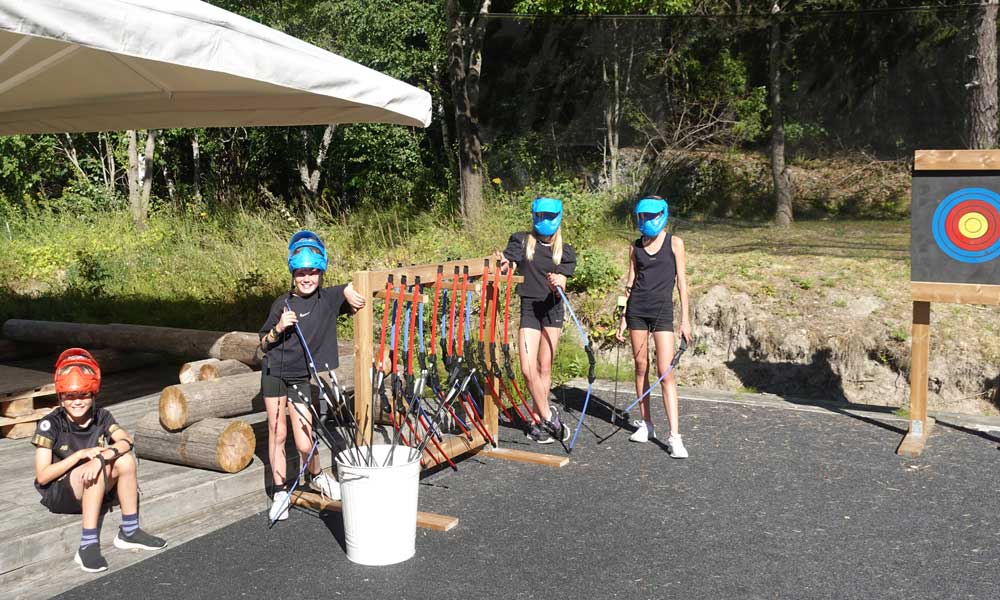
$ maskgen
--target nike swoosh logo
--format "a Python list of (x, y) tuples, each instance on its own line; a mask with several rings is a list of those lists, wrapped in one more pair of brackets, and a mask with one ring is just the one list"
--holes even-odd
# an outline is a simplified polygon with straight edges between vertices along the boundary
[(310, 312), (300, 313), (299, 316), (300, 318), (308, 316), (310, 313), (311, 315), (311, 310)]

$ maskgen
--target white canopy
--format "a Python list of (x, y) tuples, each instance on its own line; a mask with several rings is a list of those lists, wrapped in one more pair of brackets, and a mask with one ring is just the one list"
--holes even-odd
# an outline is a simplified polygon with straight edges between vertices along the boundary
[(0, 0), (0, 134), (70, 132), (153, 128), (282, 125), (372, 122), (425, 126), (431, 121), (431, 99), (428, 93), (278, 31), (197, 0)]

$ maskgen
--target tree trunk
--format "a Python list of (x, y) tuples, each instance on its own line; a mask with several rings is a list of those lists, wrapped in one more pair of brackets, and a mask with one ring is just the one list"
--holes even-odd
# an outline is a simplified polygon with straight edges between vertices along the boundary
[(139, 232), (145, 229), (148, 214), (149, 200), (151, 191), (153, 159), (156, 134), (155, 130), (148, 130), (144, 154), (140, 156), (138, 152), (137, 130), (128, 130), (128, 177), (129, 199), (133, 221)]
[(193, 165), (193, 183), (194, 193), (196, 200), (201, 200), (201, 183), (200, 160), (200, 152), (198, 131), (194, 130), (191, 145), (192, 149)]
[(307, 153), (309, 145), (309, 129), (301, 128), (301, 137), (304, 149), (301, 159), (297, 165), (301, 182), (306, 193), (303, 209), (306, 226), (310, 228), (314, 225), (316, 218), (313, 208), (319, 196), (322, 169), (326, 159), (336, 125), (328, 124), (324, 130), (315, 161), (315, 168), (310, 168)]
[[(328, 124), (325, 129), (317, 153), (315, 163), (315, 168), (311, 169), (309, 165), (308, 160), (303, 152), (303, 157), (298, 164), (298, 169), (301, 183), (307, 194), (312, 200), (318, 196), (320, 180), (322, 172), (322, 167), (325, 162), (336, 126), (333, 124)], [(301, 137), (304, 145), (308, 148), (309, 137), (307, 129), (303, 129)]]
[(606, 162), (606, 181), (609, 189), (613, 191), (618, 187), (619, 156), (620, 152), (619, 139), (619, 127), (621, 107), (621, 77), (619, 56), (618, 51), (617, 20), (612, 19), (610, 35), (610, 50), (603, 53), (601, 62), (602, 72), (602, 78), (608, 97), (604, 106)]
[(116, 153), (115, 144), (112, 139), (112, 135), (108, 132), (105, 137), (106, 160), (108, 165), (109, 179), (107, 188), (109, 197), (114, 197), (116, 191), (118, 164), (116, 160)]
[(142, 188), (140, 201), (141, 205), (142, 219), (144, 226), (148, 216), (152, 183), (154, 172), (154, 163), (153, 159), (155, 150), (156, 136), (156, 130), (147, 130), (147, 135), (145, 147), (145, 151), (140, 160), (139, 171), (140, 180), (142, 183)]
[[(181, 208), (177, 198), (175, 182), (168, 164), (167, 160), (161, 158), (161, 167), (163, 178), (167, 185), (168, 197), (172, 205), (177, 209)], [(164, 139), (161, 137), (157, 140), (161, 150), (161, 157), (166, 157), (166, 145)]]
[(218, 358), (208, 358), (185, 363), (181, 367), (178, 375), (178, 379), (181, 384), (192, 383), (201, 380), (200, 375), (202, 367), (209, 364), (217, 364), (221, 362)]
[(165, 430), (174, 431), (182, 429), (206, 418), (235, 416), (264, 410), (260, 395), (261, 387), (261, 378), (259, 373), (248, 373), (218, 380), (172, 385), (163, 389), (159, 401), (159, 420)]
[(483, 0), (477, 14), (467, 28), (462, 21), (458, 0), (447, 0), (448, 25), (449, 70), (456, 125), (461, 199), (461, 215), (467, 226), (480, 221), (483, 213), (483, 191), (482, 148), (478, 120), (479, 80), (482, 68), (482, 46), (485, 33), (485, 16), (489, 13), (491, 0)]
[(776, 1), (772, 9), (773, 22), (771, 26), (769, 50), (769, 69), (771, 125), (770, 162), (776, 202), (775, 225), (782, 227), (788, 227), (793, 221), (792, 197), (790, 180), (785, 164), (785, 141), (781, 92), (782, 77), (781, 72), (781, 63), (783, 58), (780, 21), (778, 19), (780, 8)]
[(142, 212), (141, 207), (141, 188), (139, 170), (139, 162), (137, 146), (137, 134), (136, 130), (128, 130), (126, 135), (128, 139), (128, 162), (127, 175), (129, 195), (129, 204), (133, 222), (137, 229), (141, 231), (145, 228), (145, 216)]
[[(104, 325), (10, 319), (3, 324), (2, 333), (6, 339), (66, 347), (75, 346), (87, 348), (113, 348), (121, 350), (154, 352), (184, 359), (201, 359), (207, 357), (222, 359), (235, 359), (253, 366), (260, 365), (259, 339), (256, 333), (244, 332), (223, 332), (121, 324)], [(350, 345), (343, 344), (340, 351), (341, 355), (352, 352)]]
[(996, 24), (998, 9), (998, 0), (983, 0), (979, 19), (975, 27), (976, 37), (975, 68), (973, 81), (968, 84), (969, 92), (969, 148), (974, 149), (991, 149), (996, 147), (998, 124), (997, 55), (997, 29)]
[(167, 432), (161, 425), (157, 414), (151, 413), (144, 416), (136, 425), (135, 432), (136, 450), (140, 458), (165, 462), (229, 473), (235, 473), (245, 468), (252, 461), (256, 445), (256, 437), (251, 426), (247, 423), (236, 419), (208, 419), (201, 421), (178, 433)]
[(20, 342), (6, 339), (0, 339), (0, 362), (5, 362), (49, 354), (54, 354), (55, 348), (47, 345)]
[(206, 381), (218, 379), (225, 377), (249, 373), (253, 371), (251, 367), (239, 361), (232, 359), (222, 360), (202, 365), (199, 370), (198, 381)]
[[(168, 386), (161, 392), (158, 412), (160, 421), (164, 428), (175, 431), (207, 418), (236, 416), (263, 410), (263, 403), (260, 396), (261, 386), (261, 375), (257, 371), (212, 380)], [(342, 371), (339, 381), (346, 394), (353, 394), (354, 385), (353, 372), (353, 360), (345, 361), (340, 367)]]
[(70, 134), (66, 133), (61, 137), (56, 138), (61, 148), (73, 167), (79, 177), (81, 182), (90, 185), (89, 177), (83, 169), (80, 163), (77, 150)]

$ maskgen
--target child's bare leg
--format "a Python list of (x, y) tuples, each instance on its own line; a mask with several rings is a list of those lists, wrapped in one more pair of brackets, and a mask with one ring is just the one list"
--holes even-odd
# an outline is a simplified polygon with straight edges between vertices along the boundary
[(268, 441), (268, 455), (271, 465), (272, 478), (275, 486), (283, 486), (286, 481), (286, 465), (287, 459), (285, 451), (285, 444), (287, 437), (287, 427), (285, 413), (287, 397), (276, 397), (264, 398), (265, 405), (267, 413), (269, 430)]
[[(678, 391), (675, 376), (672, 370), (661, 382), (661, 389), (671, 435), (679, 434), (679, 426)], [(656, 349), (658, 377), (662, 375), (669, 367), (674, 355), (674, 332), (663, 331), (653, 333)]]
[[(635, 367), (635, 380), (636, 396), (639, 397), (643, 396), (649, 388), (648, 371), (648, 354), (647, 349), (649, 334), (648, 330), (636, 329), (629, 331), (632, 348)], [(651, 423), (651, 413), (649, 399), (647, 396), (640, 403), (640, 409), (643, 420), (647, 423)]]

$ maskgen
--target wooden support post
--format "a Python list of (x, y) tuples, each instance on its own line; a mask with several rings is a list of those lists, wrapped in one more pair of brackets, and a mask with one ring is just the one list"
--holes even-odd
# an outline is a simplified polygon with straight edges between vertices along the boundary
[(926, 301), (914, 301), (912, 322), (910, 421), (909, 431), (897, 449), (897, 454), (915, 458), (921, 454), (928, 439), (933, 422), (927, 415), (930, 303)]
[(354, 290), (367, 300), (366, 306), (355, 314), (354, 333), (354, 351), (355, 355), (354, 370), (355, 391), (354, 398), (354, 413), (358, 425), (357, 444), (362, 445), (370, 445), (371, 419), (375, 418), (371, 407), (372, 389), (371, 370), (373, 363), (373, 345), (374, 313), (373, 290), (369, 271), (360, 271), (355, 273), (352, 282)]
[[(499, 425), (499, 408), (497, 405), (497, 401), (502, 401), (500, 395), (500, 382), (494, 379), (493, 384), (497, 393), (496, 401), (488, 401), (484, 399), (483, 418), (484, 423), (493, 439), (498, 441)], [(495, 313), (486, 311), (486, 304), (492, 302), (493, 286), (493, 282), (486, 280), (484, 267), (482, 284), (486, 290), (485, 298), (489, 301), (480, 309), (485, 313), (480, 318), (486, 318), (489, 314), (495, 317)], [(483, 361), (492, 373), (495, 367), (487, 345), (484, 351)], [(485, 330), (489, 331), (491, 323), (487, 323)], [(488, 374), (484, 374), (484, 381), (486, 376)]]
[[(307, 508), (321, 512), (342, 512), (342, 501), (323, 498), (315, 492), (307, 492), (298, 490), (292, 494), (291, 501), (293, 505)], [(423, 512), (417, 512), (417, 527), (437, 531), (448, 531), (457, 526), (459, 519), (455, 517)]]
[(482, 453), (481, 455), (499, 459), (522, 463), (559, 468), (569, 464), (570, 460), (568, 456), (559, 456), (513, 449), (503, 448), (496, 448)]

